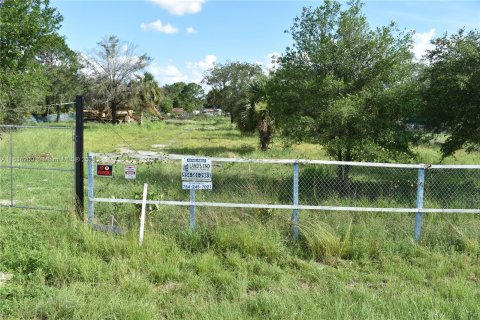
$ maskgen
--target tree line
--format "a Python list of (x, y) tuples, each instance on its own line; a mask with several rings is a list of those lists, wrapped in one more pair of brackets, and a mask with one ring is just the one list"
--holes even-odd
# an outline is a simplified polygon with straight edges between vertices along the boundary
[(461, 30), (451, 35), (446, 34), (433, 40), (433, 49), (427, 51), (421, 61), (415, 60), (411, 50), (413, 46), (412, 32), (400, 30), (394, 22), (378, 28), (371, 28), (363, 12), (363, 2), (355, 0), (342, 5), (339, 1), (325, 0), (319, 7), (304, 7), (288, 31), (294, 42), (278, 57), (274, 58), (274, 69), (267, 73), (257, 64), (235, 61), (214, 65), (204, 76), (201, 84), (180, 82), (161, 87), (152, 74), (142, 71), (152, 61), (148, 55), (138, 53), (135, 45), (123, 42), (115, 36), (107, 36), (88, 54), (73, 52), (58, 33), (63, 17), (45, 0), (5, 0), (0, 3), (0, 116), (3, 123), (19, 123), (30, 113), (51, 112), (50, 106), (56, 106), (56, 112), (61, 113), (61, 103), (80, 93), (86, 97), (87, 105), (109, 112), (114, 123), (117, 109), (127, 107), (137, 110), (141, 114), (147, 111), (166, 113), (177, 107), (190, 111), (206, 107), (222, 108), (243, 134), (258, 134), (261, 150), (269, 149), (275, 135), (290, 143), (309, 142), (321, 145), (332, 158), (342, 161), (382, 161), (401, 160), (412, 156), (415, 145), (433, 134), (443, 133), (447, 136), (441, 147), (443, 156), (450, 156), (460, 149), (475, 151), (480, 147), (480, 34), (478, 30)]

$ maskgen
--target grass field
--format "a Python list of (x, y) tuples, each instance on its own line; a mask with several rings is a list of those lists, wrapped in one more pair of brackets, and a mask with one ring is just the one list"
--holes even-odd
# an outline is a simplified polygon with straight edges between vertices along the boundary
[[(330, 212), (301, 212), (300, 240), (291, 239), (290, 211), (258, 209), (245, 210), (197, 208), (197, 228), (193, 233), (188, 230), (188, 208), (169, 207), (155, 208), (149, 213), (144, 247), (138, 245), (138, 208), (132, 205), (98, 205), (96, 210), (105, 212), (104, 220), (112, 213), (129, 232), (122, 236), (93, 231), (69, 213), (30, 211), (0, 208), (0, 272), (11, 274), (13, 278), (0, 285), (0, 318), (9, 319), (354, 319), (480, 319), (480, 218), (472, 215), (425, 214), (421, 243), (417, 244), (412, 239), (414, 216), (409, 214), (389, 214)], [(127, 149), (227, 157), (328, 159), (320, 146), (304, 144), (285, 148), (279, 140), (267, 154), (257, 151), (256, 137), (243, 137), (223, 119), (205, 119), (201, 121), (155, 122), (144, 126), (87, 124), (85, 135), (85, 150), (95, 152), (116, 152)], [(15, 199), (48, 205), (67, 206), (72, 176), (40, 172), (24, 174), (14, 171)], [(52, 131), (34, 129), (14, 132), (14, 156), (27, 158), (46, 153), (54, 157), (71, 156), (70, 133), (55, 133), (56, 142), (52, 143)], [(435, 143), (418, 147), (418, 155), (411, 163), (438, 163), (441, 159)], [(454, 158), (445, 159), (444, 163), (478, 164), (479, 154), (460, 153)], [(0, 171), (0, 199), (8, 199), (9, 172)], [(172, 196), (178, 193), (168, 184), (164, 189), (153, 190), (155, 196)], [(141, 181), (133, 185), (122, 184), (118, 195), (135, 192)], [(9, 155), (5, 135), (0, 142), (1, 156)], [(115, 189), (110, 182), (103, 190), (107, 196)], [(150, 180), (161, 180), (161, 172)], [(59, 168), (69, 163), (54, 163)], [(99, 181), (98, 191), (103, 192)]]

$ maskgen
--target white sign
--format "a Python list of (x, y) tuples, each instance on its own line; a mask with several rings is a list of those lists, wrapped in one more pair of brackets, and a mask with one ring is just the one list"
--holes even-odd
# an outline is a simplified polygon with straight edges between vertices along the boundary
[(212, 188), (212, 182), (202, 182), (186, 181), (182, 181), (182, 189), (186, 189), (201, 190), (211, 190)]
[(190, 158), (182, 158), (182, 181), (211, 181), (212, 177), (211, 169), (212, 171), (211, 159), (205, 158), (192, 157)]
[(194, 190), (199, 189), (207, 190), (212, 189), (212, 168), (211, 159), (203, 157), (187, 157), (182, 159), (182, 189), (192, 189)]
[(134, 165), (126, 165), (125, 168), (125, 179), (136, 179), (136, 166)]

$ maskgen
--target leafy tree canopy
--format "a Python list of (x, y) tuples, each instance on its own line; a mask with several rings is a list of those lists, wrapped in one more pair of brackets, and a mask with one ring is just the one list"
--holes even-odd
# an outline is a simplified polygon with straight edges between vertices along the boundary
[(41, 103), (48, 91), (50, 80), (46, 73), (41, 56), (49, 52), (69, 50), (61, 36), (57, 32), (61, 25), (63, 18), (54, 8), (50, 7), (48, 0), (32, 0), (28, 1), (16, 0), (5, 0), (0, 2), (0, 109), (2, 121), (13, 123), (21, 122), (24, 116), (31, 111), (31, 106)]
[(205, 97), (203, 88), (199, 84), (191, 82), (187, 84), (183, 82), (178, 82), (173, 84), (164, 86), (167, 97), (171, 99), (174, 108), (183, 108), (185, 111), (190, 112), (202, 108), (204, 103)]
[(467, 32), (461, 30), (449, 37), (446, 35), (433, 41), (435, 48), (429, 51), (426, 56), (428, 62), (423, 73), (424, 88), (423, 92), (424, 106), (423, 118), (425, 119), (427, 127), (436, 132), (446, 131), (449, 135), (441, 149), (444, 157), (451, 155), (456, 151), (462, 148), (471, 151), (480, 149), (480, 34), (478, 30)]
[(263, 75), (260, 65), (244, 62), (237, 62), (229, 62), (225, 64), (216, 64), (203, 79), (203, 82), (211, 87), (215, 92), (216, 103), (220, 105), (222, 109), (230, 113), (232, 124), (240, 116), (242, 108), (246, 105), (248, 99), (247, 95), (249, 84), (258, 77)]
[(278, 68), (267, 87), (268, 103), (283, 136), (293, 142), (306, 141), (323, 145), (328, 154), (338, 160), (349, 161), (355, 160), (384, 161), (394, 159), (411, 154), (412, 132), (406, 130), (407, 118), (414, 112), (418, 102), (415, 82), (412, 75), (415, 68), (410, 50), (412, 44), (411, 35), (397, 30), (394, 23), (380, 28), (371, 29), (362, 13), (362, 3), (358, 1), (350, 1), (344, 10), (338, 1), (325, 0), (323, 4), (316, 8), (304, 8), (300, 16), (296, 18), (289, 32), (293, 36), (294, 44), (278, 59)]

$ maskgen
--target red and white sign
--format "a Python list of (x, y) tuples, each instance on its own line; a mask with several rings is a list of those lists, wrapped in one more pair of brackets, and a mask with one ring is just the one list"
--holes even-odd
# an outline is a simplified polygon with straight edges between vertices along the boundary
[(101, 176), (112, 177), (113, 175), (113, 165), (108, 165), (101, 164), (97, 165), (97, 176)]
[(125, 168), (125, 179), (136, 179), (136, 166), (134, 165), (126, 165)]

